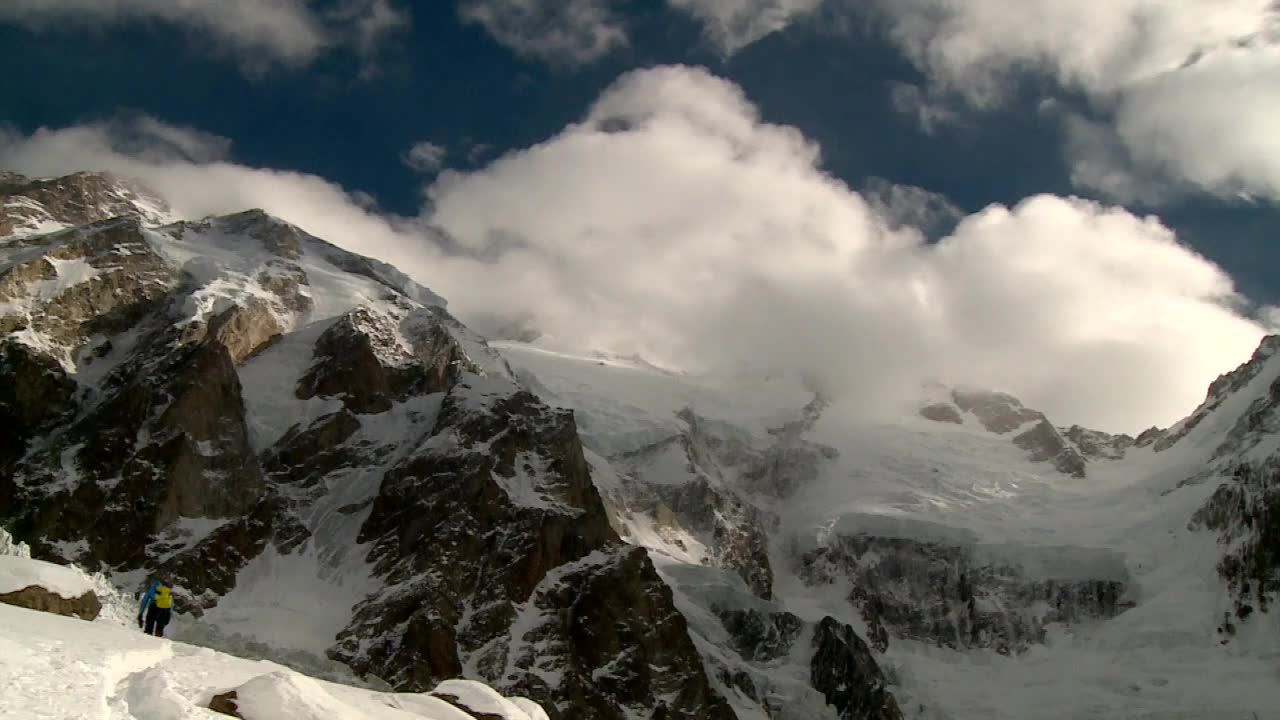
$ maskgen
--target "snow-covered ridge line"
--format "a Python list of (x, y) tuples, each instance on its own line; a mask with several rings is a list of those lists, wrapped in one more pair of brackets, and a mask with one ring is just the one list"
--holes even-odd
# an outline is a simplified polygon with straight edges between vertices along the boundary
[(433, 694), (383, 693), (314, 679), (266, 661), (250, 661), (184, 643), (145, 636), (134, 629), (107, 623), (92, 623), (0, 604), (0, 649), (0, 676), (5, 682), (0, 698), (0, 717), (15, 718), (145, 720), (211, 717), (210, 706), (234, 711), (247, 720), (317, 720), (324, 717), (351, 720), (473, 720), (478, 717), (506, 720), (546, 720), (547, 716), (538, 705), (523, 698), (506, 698), (480, 683), (454, 681), (444, 684)]

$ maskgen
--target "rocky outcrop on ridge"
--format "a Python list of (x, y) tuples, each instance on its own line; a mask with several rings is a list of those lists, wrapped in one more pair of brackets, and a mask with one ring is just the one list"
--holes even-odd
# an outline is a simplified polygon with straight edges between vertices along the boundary
[(931, 403), (919, 409), (920, 416), (935, 422), (951, 424), (963, 424), (966, 415), (972, 416), (989, 432), (1002, 435), (1019, 431), (1011, 441), (1024, 451), (1030, 461), (1049, 463), (1061, 473), (1078, 478), (1086, 477), (1089, 460), (1113, 460), (1123, 458), (1127, 449), (1135, 444), (1134, 439), (1126, 435), (1113, 435), (1075, 425), (1069, 428), (1060, 428), (1053, 425), (1043, 413), (1026, 407), (1016, 397), (1000, 392), (964, 390), (952, 390), (948, 401)]
[(76, 598), (65, 598), (58, 594), (40, 586), (31, 586), (14, 592), (0, 593), (0, 603), (6, 604), (38, 611), (79, 618), (88, 621), (96, 619), (101, 609), (101, 603), (93, 592), (87, 592)]

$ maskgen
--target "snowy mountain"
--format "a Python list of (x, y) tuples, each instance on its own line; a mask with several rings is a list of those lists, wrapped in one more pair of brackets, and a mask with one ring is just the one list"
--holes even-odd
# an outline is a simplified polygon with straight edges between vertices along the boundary
[[(487, 680), (505, 693), (526, 695), (578, 718), (618, 718), (655, 712), (690, 718), (729, 717), (727, 707), (711, 690), (680, 614), (645, 553), (619, 541), (591, 481), (571, 412), (550, 408), (516, 383), (503, 359), (449, 315), (439, 298), (381, 263), (348, 253), (259, 212), (154, 227), (146, 213), (102, 219), (119, 208), (93, 204), (86, 223), (48, 234), (10, 236), (0, 247), (0, 419), (11, 429), (0, 449), (0, 521), (42, 557), (109, 571), (124, 584), (161, 572), (174, 578), (177, 609), (221, 629), (279, 647), (330, 656), (406, 691), (427, 690), (455, 676)], [(64, 201), (22, 189), (56, 187), (72, 198), (92, 194), (102, 176), (84, 175), (53, 181), (13, 182), (23, 200), (6, 199), (4, 208), (40, 206), (56, 221)]]
[(547, 402), (575, 409), (597, 480), (630, 541), (648, 547), (675, 593), (713, 678), (741, 717), (848, 717), (814, 697), (820, 651), (808, 638), (832, 622), (846, 624), (870, 644), (906, 716), (924, 718), (1275, 718), (1278, 616), (1258, 612), (1274, 603), (1277, 589), (1278, 405), (1280, 398), (1280, 338), (1268, 338), (1248, 363), (1214, 382), (1204, 404), (1182, 423), (1133, 438), (1059, 426), (1007, 394), (923, 387), (917, 413), (871, 423), (836, 400), (815, 399), (800, 382), (777, 378), (752, 384), (663, 373), (642, 364), (512, 342), (497, 345), (520, 376), (534, 378)]
[(0, 178), (0, 419), (12, 430), (0, 442), (0, 522), (44, 558), (104, 570), (131, 590), (157, 571), (176, 578), (180, 631), (241, 639), (299, 658), (329, 658), (405, 692), (464, 677), (541, 702), (552, 718), (1185, 718), (1266, 718), (1280, 702), (1276, 678), (1280, 544), (1280, 339), (1268, 338), (1249, 362), (1214, 382), (1204, 404), (1180, 424), (1133, 438), (1060, 425), (1009, 395), (973, 389), (922, 388), (914, 411), (872, 422), (851, 409), (857, 399), (817, 396), (798, 378), (691, 377), (632, 358), (556, 347), (550, 341), (488, 343), (449, 315), (444, 301), (389, 266), (349, 253), (258, 211), (178, 223), (152, 194), (101, 174), (56, 179)]

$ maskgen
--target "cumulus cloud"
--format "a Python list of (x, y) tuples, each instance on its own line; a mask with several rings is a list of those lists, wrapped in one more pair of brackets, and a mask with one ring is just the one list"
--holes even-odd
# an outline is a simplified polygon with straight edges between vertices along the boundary
[(588, 64), (628, 44), (625, 24), (613, 8), (616, 0), (460, 0), (459, 15), (466, 22), (480, 25), (499, 43), (521, 56), (559, 66), (573, 67)]
[(1260, 309), (1259, 318), (1264, 327), (1269, 334), (1280, 334), (1280, 307), (1274, 306), (1267, 306)]
[[(534, 306), (539, 330), (578, 343), (641, 352), (665, 363), (714, 367), (747, 361), (762, 367), (796, 367), (868, 401), (899, 396), (924, 377), (1011, 390), (1065, 417), (1126, 429), (1183, 414), (1202, 397), (1204, 381), (1248, 355), (1262, 331), (1235, 310), (1231, 280), (1213, 264), (1183, 247), (1160, 223), (1080, 200), (1038, 197), (1011, 208), (994, 207), (969, 218), (937, 246), (928, 245), (917, 230), (894, 230), (884, 211), (818, 169), (819, 149), (790, 128), (765, 124), (736, 87), (696, 70), (670, 68), (626, 76), (600, 99), (584, 121), (542, 145), (501, 159), (478, 173), (451, 176), (432, 188), (433, 221), (491, 261), (490, 273)], [(502, 310), (497, 296), (464, 301), (489, 313)]]
[(434, 173), (443, 167), (448, 151), (446, 147), (427, 141), (423, 141), (414, 144), (402, 157), (402, 161), (413, 170), (423, 173)]
[(1128, 166), (1100, 167), (1095, 147), (1073, 142), (1068, 147), (1078, 183), (1124, 198), (1133, 188), (1120, 173), (1192, 185), (1213, 193), (1250, 192), (1280, 199), (1280, 138), (1268, 128), (1280, 105), (1280, 10), (1272, 0), (1110, 0), (1106, 2), (1061, 2), (1057, 0), (878, 0), (876, 5), (887, 22), (890, 35), (931, 79), (931, 96), (951, 95), (975, 107), (991, 107), (1003, 101), (1019, 75), (1032, 71), (1054, 78), (1065, 87), (1084, 92), (1103, 113)]
[(312, 0), (50, 0), (6, 0), (0, 7), (0, 21), (19, 25), (38, 31), (72, 28), (94, 28), (102, 25), (144, 21), (162, 22), (210, 37), (251, 65), (269, 62), (297, 65), (305, 64), (327, 49), (348, 44), (363, 52), (371, 52), (381, 38), (407, 24), (407, 16), (384, 0), (348, 0), (324, 11), (318, 10)]
[(803, 373), (848, 405), (874, 412), (913, 396), (925, 380), (1005, 389), (1058, 419), (1127, 432), (1174, 420), (1197, 405), (1209, 380), (1248, 357), (1264, 331), (1223, 271), (1186, 248), (1159, 221), (1079, 199), (1038, 195), (1012, 207), (994, 206), (967, 217), (935, 244), (891, 209), (892, 189), (862, 195), (820, 171), (820, 148), (792, 128), (765, 123), (738, 87), (699, 70), (670, 66), (625, 75), (604, 93), (582, 120), (536, 146), (507, 154), (475, 172), (446, 171), (429, 188), (428, 210), (418, 218), (381, 217), (336, 185), (311, 176), (248, 168), (223, 160), (200, 162), (121, 150), (102, 127), (44, 131), (0, 141), (0, 164), (44, 174), (97, 166), (140, 177), (194, 215), (260, 206), (340, 245), (391, 261), (447, 297), (461, 317), (518, 322), (570, 345), (643, 354), (662, 364), (698, 369), (786, 370)]
[(823, 0), (667, 0), (671, 7), (688, 13), (703, 24), (707, 35), (726, 55), (730, 55), (770, 34), (780, 31), (796, 20), (814, 11), (822, 5)]

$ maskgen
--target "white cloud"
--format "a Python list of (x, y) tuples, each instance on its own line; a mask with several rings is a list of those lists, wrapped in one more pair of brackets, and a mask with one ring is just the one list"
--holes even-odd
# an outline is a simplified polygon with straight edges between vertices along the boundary
[(1169, 176), (1183, 178), (1205, 189), (1225, 195), (1252, 193), (1280, 200), (1280, 134), (1276, 131), (1280, 110), (1280, 44), (1261, 47), (1236, 47), (1219, 49), (1174, 72), (1153, 77), (1128, 87), (1117, 102), (1115, 125), (1117, 133), (1140, 167), (1155, 169)]
[(475, 173), (444, 172), (429, 190), (430, 215), (409, 219), (379, 216), (339, 187), (315, 177), (206, 162), (120, 151), (103, 126), (41, 132), (0, 142), (0, 165), (43, 174), (98, 167), (138, 176), (169, 195), (178, 209), (192, 215), (260, 206), (338, 244), (391, 261), (446, 296), (462, 317), (517, 320), (569, 344), (643, 354), (663, 363), (696, 369), (745, 366), (802, 372), (869, 412), (900, 400), (926, 379), (1009, 390), (1061, 421), (1132, 431), (1180, 417), (1201, 401), (1207, 381), (1247, 358), (1263, 333), (1221, 269), (1184, 247), (1157, 220), (1077, 199), (1042, 196), (970, 215), (936, 245), (886, 211), (883, 191), (865, 198), (818, 169), (819, 149), (792, 128), (766, 124), (737, 87), (693, 68), (660, 68), (626, 75), (604, 93), (583, 120), (537, 146), (507, 154)]
[(1280, 307), (1274, 306), (1267, 306), (1260, 309), (1259, 318), (1263, 326), (1269, 334), (1280, 334)]
[(407, 23), (407, 16), (393, 8), (386, 0), (349, 0), (324, 13), (310, 0), (7, 0), (0, 7), (0, 21), (16, 24), (38, 31), (69, 28), (90, 29), (103, 25), (145, 21), (163, 22), (209, 37), (254, 67), (266, 61), (298, 66), (310, 61), (324, 50), (341, 45), (351, 45), (364, 52), (371, 51), (381, 38)]
[(480, 25), (498, 42), (520, 56), (562, 66), (577, 66), (590, 63), (629, 43), (624, 22), (613, 10), (614, 0), (460, 0), (459, 15), (466, 22)]
[(402, 157), (402, 161), (413, 170), (423, 173), (434, 173), (443, 167), (448, 151), (446, 147), (427, 141), (415, 143)]
[(1280, 138), (1270, 127), (1280, 105), (1280, 9), (1272, 0), (1109, 0), (1105, 2), (1063, 2), (1059, 0), (881, 0), (876, 4), (888, 21), (891, 36), (932, 80), (932, 96), (951, 94), (978, 108), (1003, 102), (1018, 75), (1032, 70), (1057, 79), (1064, 87), (1084, 92), (1108, 118), (1116, 144), (1130, 164), (1102, 167), (1094, 147), (1080, 146), (1078, 135), (1070, 147), (1077, 182), (1124, 198), (1134, 190), (1122, 173), (1142, 179), (1159, 178), (1221, 194), (1248, 192), (1280, 199)]
[(1153, 207), (1163, 205), (1172, 199), (1186, 195), (1191, 186), (1142, 165), (1136, 161), (1130, 148), (1117, 134), (1113, 126), (1065, 110), (1058, 115), (1065, 140), (1064, 152), (1070, 163), (1070, 178), (1074, 187), (1093, 189), (1123, 204)]
[(703, 23), (707, 35), (726, 55), (730, 55), (770, 34), (781, 30), (799, 18), (813, 12), (822, 5), (823, 0), (667, 0), (671, 7), (684, 11)]

